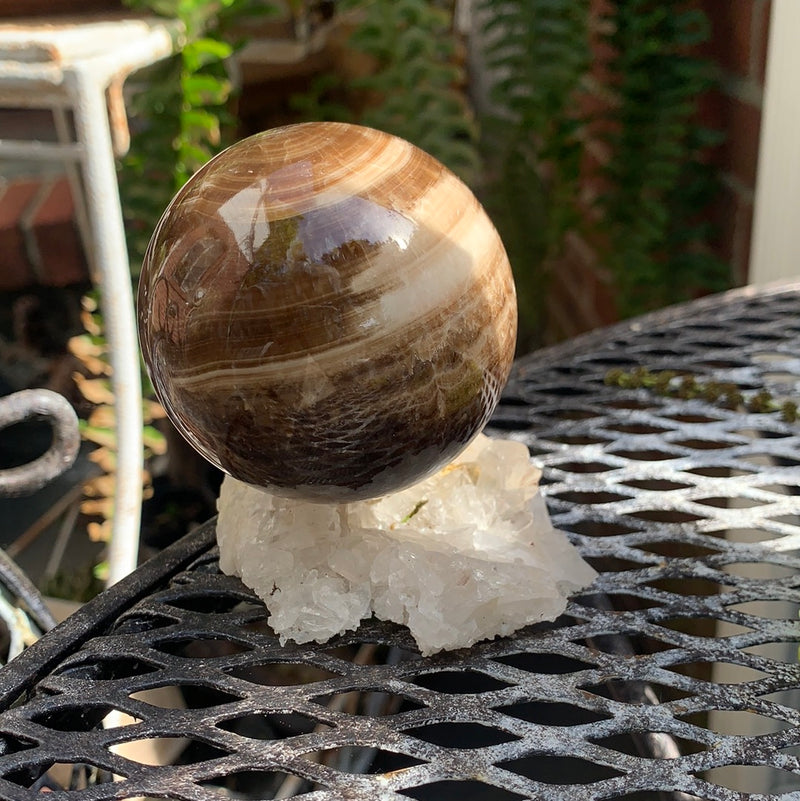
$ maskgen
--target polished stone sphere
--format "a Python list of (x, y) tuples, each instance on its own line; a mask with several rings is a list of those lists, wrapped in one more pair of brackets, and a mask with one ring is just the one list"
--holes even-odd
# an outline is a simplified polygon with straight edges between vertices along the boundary
[(495, 407), (510, 369), (516, 337), (516, 300), (509, 263), (497, 232), (471, 191), (439, 162), (405, 141), (373, 129), (338, 123), (307, 123), (278, 128), (244, 139), (209, 162), (179, 191), (160, 220), (145, 257), (139, 288), (140, 341), (153, 386), (176, 427), (201, 454), (232, 476), (284, 496), (335, 503), (380, 496), (423, 479), (453, 459), (482, 429)]

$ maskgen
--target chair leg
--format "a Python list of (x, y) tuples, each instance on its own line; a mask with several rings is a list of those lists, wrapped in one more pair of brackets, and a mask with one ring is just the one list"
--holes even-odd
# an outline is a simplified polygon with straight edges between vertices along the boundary
[[(90, 273), (94, 278), (97, 274), (97, 266), (94, 260), (96, 256), (91, 246), (92, 239), (86, 204), (86, 198), (76, 161), (72, 159), (64, 159), (65, 171), (75, 206), (75, 218), (86, 257), (89, 262)], [(66, 146), (74, 142), (65, 108), (60, 105), (55, 105), (52, 110), (55, 130), (59, 143)]]
[(112, 370), (112, 389), (114, 393), (117, 437), (117, 468), (112, 536), (109, 546), (109, 586), (135, 569), (137, 563), (142, 493), (142, 401), (140, 363), (132, 286), (104, 88), (86, 69), (72, 71), (67, 77), (74, 97), (75, 120), (78, 140), (84, 149), (82, 164), (88, 211), (101, 294), (101, 305)]

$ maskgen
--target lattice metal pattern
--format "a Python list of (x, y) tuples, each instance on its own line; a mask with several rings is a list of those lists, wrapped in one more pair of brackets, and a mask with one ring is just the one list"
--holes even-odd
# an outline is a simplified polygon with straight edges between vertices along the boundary
[[(742, 387), (800, 394), (800, 287), (761, 295), (736, 294), (660, 314), (532, 356), (519, 364), (490, 432), (525, 440), (545, 469), (546, 492), (554, 519), (602, 572), (592, 590), (574, 600), (561, 620), (463, 651), (421, 660), (402, 628), (373, 623), (327, 646), (279, 646), (265, 624), (265, 608), (236, 580), (219, 574), (213, 548), (213, 525), (206, 526), (107, 593), (0, 672), (0, 695), (7, 707), (0, 717), (0, 798), (39, 798), (39, 787), (75, 785), (69, 799), (171, 798), (209, 801), (222, 798), (421, 799), (476, 801), (527, 799), (753, 799), (800, 797), (800, 734), (798, 644), (800, 640), (800, 427), (770, 414), (751, 414), (604, 386), (609, 366), (681, 369), (736, 382)], [(158, 740), (177, 754), (172, 765), (144, 764), (122, 744)], [(183, 707), (175, 709), (154, 688), (173, 688)]]

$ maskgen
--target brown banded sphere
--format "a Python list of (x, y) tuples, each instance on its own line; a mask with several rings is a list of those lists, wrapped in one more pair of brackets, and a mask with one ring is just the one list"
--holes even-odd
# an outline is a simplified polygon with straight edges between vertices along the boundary
[(275, 129), (243, 140), (209, 162), (177, 194), (160, 221), (146, 254), (139, 290), (140, 339), (151, 379), (174, 424), (202, 455), (238, 479), (290, 497), (337, 503), (383, 495), (422, 479), (451, 460), (481, 430), (494, 409), (510, 368), (516, 336), (516, 302), (510, 268), (498, 233), (469, 189), (436, 160), (401, 139), (364, 127), (334, 123), (308, 123)]

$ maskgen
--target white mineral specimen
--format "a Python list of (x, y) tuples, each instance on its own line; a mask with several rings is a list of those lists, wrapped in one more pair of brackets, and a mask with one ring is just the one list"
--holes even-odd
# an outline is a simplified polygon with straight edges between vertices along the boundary
[(423, 654), (468, 646), (482, 639), (510, 634), (524, 625), (556, 618), (565, 608), (567, 596), (589, 584), (596, 575), (562, 533), (553, 529), (538, 486), (540, 471), (531, 465), (527, 448), (521, 443), (480, 436), (455, 462), (422, 483), (383, 498), (337, 506), (283, 499), (227, 477), (221, 491), (217, 529), (222, 571), (237, 575), (265, 601), (270, 612), (269, 623), (282, 640), (325, 642), (334, 635), (356, 628), (361, 620), (372, 615), (408, 626)]

